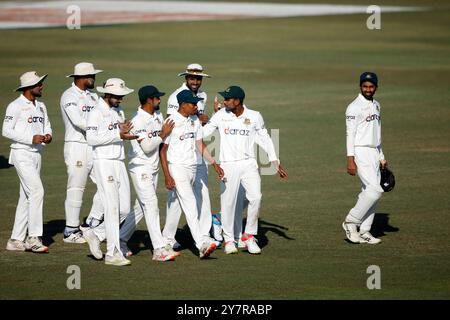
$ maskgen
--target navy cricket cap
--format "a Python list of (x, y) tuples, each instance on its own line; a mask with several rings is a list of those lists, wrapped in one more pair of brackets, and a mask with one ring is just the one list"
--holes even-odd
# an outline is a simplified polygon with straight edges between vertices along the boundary
[(151, 85), (146, 85), (148, 86), (144, 86), (139, 89), (138, 94), (139, 99), (141, 102), (147, 100), (147, 98), (160, 97), (165, 95), (165, 93), (164, 92), (160, 92), (155, 86)]
[(376, 74), (372, 72), (365, 72), (360, 75), (360, 85), (364, 82), (368, 81), (372, 83), (376, 86), (378, 86), (378, 79)]
[(178, 93), (176, 97), (179, 105), (181, 106), (182, 103), (191, 103), (195, 105), (200, 101), (204, 100), (203, 99), (203, 98), (196, 97), (191, 91), (186, 89)]
[(229, 86), (225, 91), (219, 92), (218, 93), (223, 97), (226, 99), (234, 98), (239, 99), (242, 101), (245, 97), (245, 93), (243, 89), (238, 86)]

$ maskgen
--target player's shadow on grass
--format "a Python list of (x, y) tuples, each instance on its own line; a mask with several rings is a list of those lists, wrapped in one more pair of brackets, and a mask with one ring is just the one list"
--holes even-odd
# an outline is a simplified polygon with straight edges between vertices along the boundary
[(374, 219), (370, 233), (375, 237), (382, 237), (386, 235), (385, 233), (388, 232), (398, 232), (400, 229), (389, 224), (389, 214), (387, 213), (376, 213)]
[[(133, 253), (137, 254), (142, 251), (148, 251), (150, 255), (153, 250), (151, 239), (147, 231), (143, 230), (136, 230), (128, 242), (128, 246)], [(191, 251), (193, 255), (198, 255), (198, 251), (194, 243), (194, 241), (190, 233), (189, 227), (186, 225), (182, 228), (178, 228), (175, 236), (177, 241), (181, 246), (180, 251), (187, 250)]]
[(151, 254), (153, 250), (152, 244), (149, 235), (148, 231), (144, 230), (136, 230), (128, 242), (128, 245), (129, 249), (134, 253), (132, 254), (137, 254), (141, 251), (149, 251), (149, 254)]
[(8, 163), (10, 162), (9, 161), (7, 157), (6, 159), (3, 155), (0, 155), (0, 169), (7, 169), (11, 167), (12, 167), (12, 165)]
[(49, 221), (43, 225), (43, 233), (42, 240), (44, 244), (48, 246), (55, 242), (53, 238), (55, 235), (60, 234), (64, 232), (65, 224), (65, 220), (53, 220)]
[[(268, 245), (269, 241), (267, 234), (268, 232), (272, 232), (280, 237), (290, 241), (294, 240), (296, 239), (289, 236), (285, 233), (289, 230), (288, 228), (283, 226), (279, 225), (260, 219), (259, 218), (258, 234), (256, 237), (258, 241), (258, 245), (261, 249)], [(244, 219), (243, 224), (243, 230), (245, 229), (246, 219)]]

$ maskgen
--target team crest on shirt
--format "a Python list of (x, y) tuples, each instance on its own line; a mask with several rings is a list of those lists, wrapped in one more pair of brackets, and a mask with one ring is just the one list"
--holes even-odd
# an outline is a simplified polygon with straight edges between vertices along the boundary
[(112, 176), (108, 176), (107, 181), (107, 182), (112, 183), (114, 182), (114, 177)]
[(149, 178), (147, 174), (145, 173), (144, 172), (141, 176), (141, 180), (145, 181), (146, 180)]
[(77, 161), (76, 163), (76, 167), (81, 168), (83, 165), (82, 161)]
[(156, 122), (159, 124), (161, 124), (161, 122), (159, 118), (156, 118)]
[(191, 126), (194, 127), (194, 122), (195, 121), (191, 120)]
[(249, 118), (245, 118), (244, 123), (246, 125), (250, 125), (251, 123), (250, 119)]

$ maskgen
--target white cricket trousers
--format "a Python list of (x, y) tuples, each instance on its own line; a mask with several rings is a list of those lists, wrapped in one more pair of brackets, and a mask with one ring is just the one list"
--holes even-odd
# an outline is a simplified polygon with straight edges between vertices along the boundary
[[(194, 189), (194, 185), (197, 169), (197, 165), (191, 166), (186, 166), (175, 164), (169, 164), (169, 172), (175, 182), (175, 193), (168, 192), (167, 205), (167, 215), (166, 220), (171, 219), (170, 215), (172, 212), (172, 206), (175, 205), (181, 206), (181, 210), (185, 213), (185, 217), (196, 246), (199, 250), (205, 240), (200, 233), (200, 224), (198, 218), (198, 212), (196, 199)], [(166, 226), (162, 234), (166, 238), (167, 233)], [(209, 236), (209, 228), (208, 230), (208, 238)]]
[[(80, 225), (80, 212), (82, 204), (82, 200), (88, 175), (95, 184), (95, 178), (92, 171), (93, 167), (92, 154), (92, 147), (86, 143), (72, 142), (65, 142), (64, 147), (64, 157), (67, 169), (68, 178), (67, 183), (67, 189), (65, 205), (66, 226), (77, 227)], [(97, 191), (94, 196), (90, 216), (100, 220), (102, 219), (103, 211), (101, 200)]]
[[(197, 210), (197, 218), (199, 222), (199, 231), (203, 241), (207, 241), (210, 237), (209, 233), (212, 225), (212, 217), (210, 200), (208, 186), (208, 168), (206, 164), (196, 165), (195, 181), (194, 182), (193, 187)], [(181, 215), (182, 209), (178, 200), (175, 189), (168, 192), (168, 199), (166, 207), (166, 218), (163, 235), (168, 241), (175, 241), (175, 236)]]
[(28, 232), (28, 236), (42, 236), (43, 232), (43, 207), (44, 189), (40, 178), (41, 160), (41, 154), (38, 152), (33, 152), (21, 149), (11, 149), (9, 161), (16, 169), (20, 182), (20, 191), (19, 199), (16, 210), (14, 226), (12, 232), (11, 239), (24, 241)]
[[(249, 159), (231, 162), (222, 162), (221, 166), (225, 173), (225, 182), (221, 181), (221, 213), (224, 242), (235, 241), (235, 236), (234, 231), (235, 227), (236, 211), (240, 185), (244, 188), (246, 197), (248, 201), (247, 222), (246, 221), (245, 233), (256, 235), (258, 230), (258, 218), (262, 195), (261, 192), (261, 179), (258, 170), (258, 166), (255, 159)], [(243, 203), (238, 205), (242, 214)]]
[(146, 165), (130, 165), (129, 170), (130, 176), (137, 195), (137, 198), (133, 209), (126, 218), (120, 229), (120, 239), (127, 242), (131, 237), (135, 230), (137, 225), (142, 218), (145, 217), (147, 227), (152, 243), (153, 249), (164, 247), (166, 244), (161, 233), (160, 218), (156, 191), (157, 187), (158, 171)]
[(381, 198), (383, 191), (380, 185), (381, 174), (380, 173), (380, 155), (378, 149), (367, 147), (355, 147), (355, 162), (357, 166), (357, 172), (362, 184), (362, 190), (359, 194), (356, 204), (349, 212), (346, 218), (346, 222), (354, 223), (360, 225), (360, 234), (370, 231), (374, 219), (377, 201)]
[(119, 230), (120, 222), (124, 221), (130, 210), (130, 186), (126, 168), (122, 160), (113, 160), (99, 159), (93, 161), (95, 180), (96, 178), (98, 190), (104, 211), (104, 223), (93, 229), (99, 239), (102, 240), (106, 237), (107, 245), (107, 255), (113, 256), (116, 250), (120, 253), (120, 241)]

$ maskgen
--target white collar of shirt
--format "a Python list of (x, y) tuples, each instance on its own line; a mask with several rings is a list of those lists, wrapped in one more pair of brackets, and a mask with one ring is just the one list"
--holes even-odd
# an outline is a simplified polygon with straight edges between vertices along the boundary
[(98, 106), (99, 108), (102, 112), (103, 114), (106, 110), (106, 112), (110, 112), (111, 111), (111, 107), (106, 103), (102, 97), (101, 96), (98, 100)]
[(79, 94), (84, 94), (84, 95), (88, 93), (88, 92), (89, 91), (85, 90), (80, 89), (73, 81), (72, 86), (72, 88)]
[(31, 105), (35, 106), (36, 103), (36, 107), (38, 102), (39, 101), (35, 100), (35, 104), (33, 104), (33, 102), (29, 100), (22, 94), (21, 93), (20, 98), (22, 101), (23, 102), (29, 105)]
[(175, 120), (178, 120), (184, 122), (188, 121), (191, 117), (190, 116), (186, 117), (185, 117), (178, 111), (177, 111), (173, 113), (173, 117), (175, 117), (174, 121)]
[(374, 99), (370, 100), (366, 99), (360, 92), (358, 96), (358, 97), (361, 102), (366, 103), (375, 103), (375, 100)]
[(246, 105), (243, 105), (243, 108), (244, 110), (240, 116), (236, 116), (233, 112), (229, 111), (226, 111), (226, 109), (225, 109), (226, 113), (229, 117), (233, 119), (237, 119), (247, 116), (248, 112), (248, 107), (247, 109)]
[(158, 116), (158, 111), (155, 110), (153, 114), (153, 115), (142, 109), (140, 105), (137, 112), (139, 116), (144, 118), (147, 121), (151, 120), (155, 120)]

